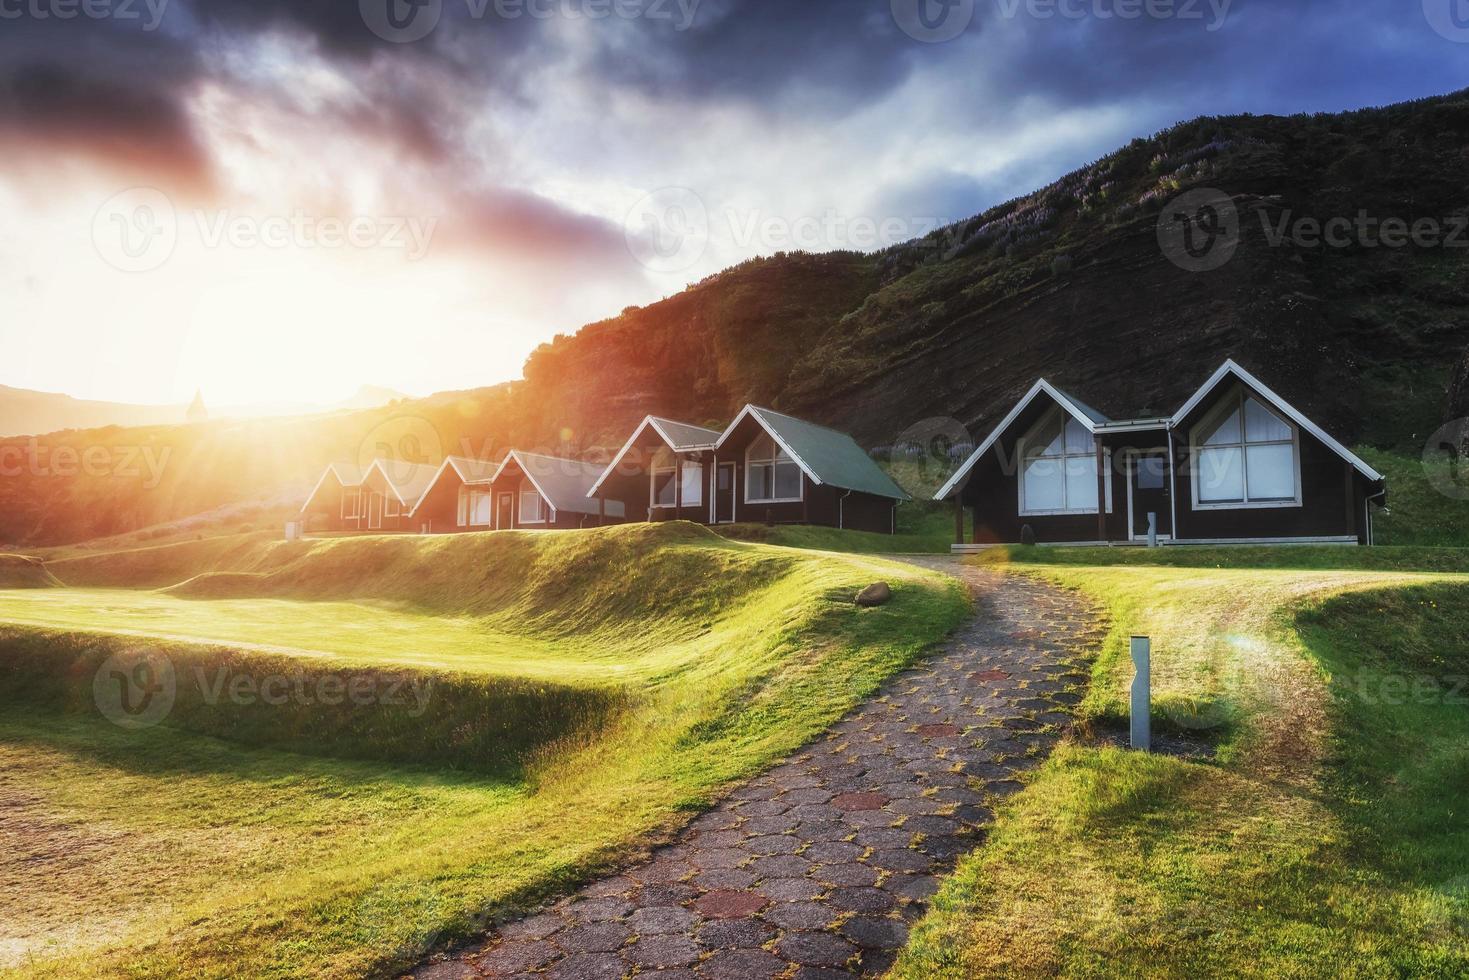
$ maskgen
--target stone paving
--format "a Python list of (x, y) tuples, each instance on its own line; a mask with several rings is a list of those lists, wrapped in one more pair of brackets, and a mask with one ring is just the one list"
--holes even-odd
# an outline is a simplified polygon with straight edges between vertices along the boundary
[(879, 975), (889, 967), (941, 881), (963, 854), (982, 844), (994, 803), (1021, 789), (1020, 775), (1043, 759), (1059, 737), (1088, 677), (1081, 663), (1103, 636), (1097, 612), (1083, 597), (1041, 583), (936, 558), (909, 560), (962, 577), (977, 599), (977, 613), (934, 657), (889, 681), (875, 697), (797, 753), (738, 789), (641, 864), (591, 885), (538, 914), (503, 927), (486, 942), (410, 973), (415, 980), (528, 977), (544, 980), (608, 980), (649, 973), (665, 980), (741, 980)]

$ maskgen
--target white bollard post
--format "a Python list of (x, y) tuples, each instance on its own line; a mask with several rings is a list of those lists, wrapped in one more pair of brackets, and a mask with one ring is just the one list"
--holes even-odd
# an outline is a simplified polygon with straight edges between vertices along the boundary
[(1150, 703), (1150, 641), (1149, 637), (1133, 636), (1131, 640), (1131, 655), (1136, 671), (1131, 690), (1131, 744), (1133, 749), (1146, 752), (1151, 750)]
[(1148, 548), (1154, 548), (1158, 547), (1157, 515), (1156, 512), (1149, 512), (1148, 517)]

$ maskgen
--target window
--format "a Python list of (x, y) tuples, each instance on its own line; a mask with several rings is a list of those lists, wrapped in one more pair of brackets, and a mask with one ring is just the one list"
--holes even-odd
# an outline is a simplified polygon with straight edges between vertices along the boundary
[(679, 505), (694, 507), (702, 505), (703, 467), (700, 463), (684, 462), (682, 469), (682, 496), (676, 496), (676, 486), (678, 470), (675, 465), (665, 460), (664, 465), (655, 466), (651, 471), (651, 507), (671, 509)]
[(541, 524), (547, 522), (547, 511), (544, 500), (538, 492), (533, 490), (522, 490), (519, 496), (519, 523), (523, 525), (532, 524)]
[(471, 489), (468, 494), (468, 514), (470, 526), (485, 527), (491, 526), (493, 513), (493, 496), (488, 490)]
[(469, 493), (467, 487), (461, 487), (458, 492), (457, 507), (457, 526), (464, 527), (468, 525), (469, 507)]
[(385, 516), (390, 517), (398, 517), (400, 514), (400, 503), (394, 495), (393, 497), (387, 497), (385, 501)]
[(1197, 508), (1293, 506), (1300, 504), (1298, 430), (1241, 388), (1229, 396), (1194, 432), (1191, 442), (1193, 449), (1194, 503)]
[(344, 490), (342, 498), (342, 518), (347, 519), (355, 519), (360, 517), (360, 507), (361, 491), (357, 489)]
[[(1058, 407), (1050, 413), (1020, 441), (1020, 511), (1022, 516), (1064, 514), (1094, 514), (1098, 512), (1098, 472), (1094, 438), (1086, 426)], [(1110, 513), (1112, 489), (1110, 479), (1106, 484), (1106, 504)]]
[(767, 434), (752, 443), (746, 454), (746, 502), (753, 503), (795, 502), (802, 500), (803, 486), (803, 474), (798, 464), (771, 439)]
[(1138, 456), (1135, 461), (1135, 485), (1138, 490), (1162, 490), (1166, 487), (1167, 465), (1166, 458), (1155, 455)]

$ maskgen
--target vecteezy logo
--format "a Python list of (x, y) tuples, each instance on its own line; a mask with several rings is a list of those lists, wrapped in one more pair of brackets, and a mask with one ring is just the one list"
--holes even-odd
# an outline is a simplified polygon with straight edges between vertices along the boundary
[(710, 236), (709, 217), (705, 204), (694, 191), (680, 186), (656, 190), (642, 198), (628, 214), (625, 223), (625, 236), (629, 249), (636, 260), (650, 270), (659, 273), (675, 273), (689, 269), (701, 259), (707, 248)]
[(1428, 23), (1439, 34), (1449, 40), (1459, 43), (1469, 43), (1469, 0), (1423, 0), (1423, 10)]
[(103, 716), (122, 728), (136, 730), (152, 727), (162, 722), (172, 709), (176, 695), (176, 677), (173, 665), (167, 656), (155, 650), (141, 649), (121, 652), (110, 657), (101, 665), (93, 679), (94, 702)]
[(894, 20), (902, 31), (915, 40), (925, 43), (942, 43), (955, 39), (965, 32), (972, 22), (975, 12), (975, 0), (891, 0), (891, 9)]
[(177, 216), (171, 201), (163, 192), (152, 188), (132, 188), (116, 195), (103, 204), (95, 214), (92, 227), (93, 242), (99, 254), (107, 263), (124, 272), (147, 272), (162, 266), (172, 254), (177, 244), (178, 232)]
[(1443, 426), (1431, 436), (1425, 447), (1422, 459), (1425, 474), (1430, 484), (1437, 492), (1450, 499), (1459, 500), (1469, 500), (1469, 418), (1455, 420)]
[(1240, 242), (1240, 221), (1238, 212), (1229, 196), (1220, 191), (1206, 188), (1188, 192), (1173, 199), (1164, 208), (1157, 225), (1157, 237), (1164, 255), (1177, 266), (1191, 272), (1212, 271), (1225, 265), (1233, 256)]
[(359, 0), (359, 12), (365, 24), (371, 32), (380, 38), (391, 43), (410, 43), (423, 39), (436, 28), (442, 15), (443, 0)]
[(428, 419), (414, 415), (397, 415), (380, 422), (360, 443), (357, 462), (363, 472), (376, 461), (381, 461), (387, 478), (394, 483), (411, 482), (415, 466), (437, 465), (444, 459), (443, 444), (438, 431)]

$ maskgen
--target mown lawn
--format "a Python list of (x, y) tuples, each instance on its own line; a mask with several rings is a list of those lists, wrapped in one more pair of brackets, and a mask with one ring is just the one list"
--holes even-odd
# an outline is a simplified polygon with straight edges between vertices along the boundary
[[(1000, 816), (990, 841), (947, 882), (898, 964), (897, 977), (1048, 976), (1465, 976), (1469, 966), (1469, 705), (1448, 703), (1454, 674), (1469, 674), (1462, 638), (1469, 630), (1469, 576), (1328, 569), (1326, 559), (1282, 548), (1277, 555), (1242, 551), (1237, 569), (1221, 554), (1144, 565), (1133, 553), (1077, 555), (1014, 567), (1087, 591), (1105, 604), (1114, 623), (1082, 710), (1083, 735), (1061, 747)], [(1110, 746), (1121, 741), (1132, 669), (1126, 647), (1134, 632), (1154, 640), (1155, 728), (1175, 743), (1194, 746), (1194, 755), (1145, 755)], [(1381, 692), (1381, 675), (1436, 678), (1423, 696), (1386, 706), (1343, 680), (1365, 677), (1368, 691)]]
[[(287, 550), (255, 546), (207, 569), (217, 576), (171, 594), (51, 590), (46, 624), (89, 631), (54, 643), (58, 670), (76, 684), (71, 696), (15, 674), (56, 701), (45, 711), (0, 695), (0, 806), (22, 818), (2, 823), (0, 959), (16, 976), (383, 976), (440, 946), (610, 867), (711, 803), (725, 786), (800, 745), (943, 637), (969, 610), (961, 589), (946, 577), (865, 557), (813, 555), (725, 541), (695, 528), (642, 526), (571, 535), (466, 536), (461, 540), (357, 539)], [(440, 643), (430, 655), (487, 672), (514, 669), (517, 684), (540, 666), (504, 663), (494, 645), (520, 609), (533, 609), (519, 639), (527, 657), (561, 657), (563, 682), (601, 683), (620, 654), (626, 658), (626, 705), (596, 728), (539, 748), (504, 773), (453, 771), (453, 755), (412, 765), (281, 751), (240, 739), (267, 730), (273, 716), (263, 704), (229, 742), (168, 725), (131, 733), (98, 719), (91, 703), (91, 671), (68, 671), (75, 651), (134, 641), (104, 632), (159, 615), (183, 618), (188, 634), (257, 642), (298, 637), (372, 664), (424, 643)], [(877, 577), (893, 583), (895, 599), (880, 610), (858, 610), (850, 597)], [(284, 654), (199, 651), (241, 670), (278, 668)], [(35, 653), (14, 637), (0, 644), (0, 670), (35, 670)], [(458, 622), (434, 639), (431, 603)], [(452, 587), (420, 578), (453, 560)], [(415, 573), (413, 551), (444, 549)], [(86, 571), (96, 581), (109, 575), (105, 556)], [(7, 593), (8, 616), (31, 606)], [(433, 731), (437, 699), (419, 724)], [(316, 658), (295, 657), (302, 670), (316, 670)]]

